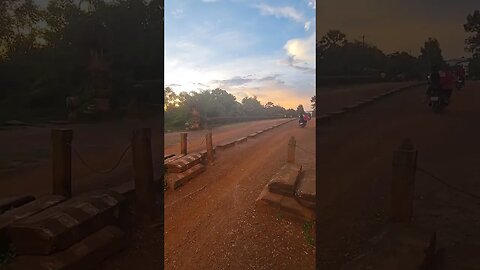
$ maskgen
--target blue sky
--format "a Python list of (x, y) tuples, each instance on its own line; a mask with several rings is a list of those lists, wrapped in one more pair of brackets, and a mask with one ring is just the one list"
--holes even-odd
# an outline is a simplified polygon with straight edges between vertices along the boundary
[(264, 103), (270, 101), (288, 108), (295, 108), (299, 103), (309, 108), (311, 97), (315, 95), (315, 0), (272, 0), (268, 1), (238, 0), (174, 0), (165, 2), (165, 85), (177, 92), (186, 91), (196, 91), (220, 87), (235, 95), (239, 101), (246, 96), (256, 96)]

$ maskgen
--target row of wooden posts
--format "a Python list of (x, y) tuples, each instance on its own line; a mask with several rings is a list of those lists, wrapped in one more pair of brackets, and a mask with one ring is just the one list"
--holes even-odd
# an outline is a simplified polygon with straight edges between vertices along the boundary
[[(417, 158), (417, 153), (410, 139), (405, 139), (399, 149), (394, 152), (392, 177), (391, 198), (391, 219), (395, 222), (408, 223), (412, 220), (416, 168)], [(153, 165), (151, 143), (151, 128), (143, 128), (134, 131), (131, 143), (135, 188), (137, 210), (137, 214), (141, 220), (145, 220), (153, 216), (154, 197), (155, 195)], [(71, 170), (71, 148), (73, 137), (73, 131), (70, 129), (54, 129), (51, 134), (52, 142), (52, 168), (53, 194), (60, 195), (67, 197), (72, 197), (71, 182), (72, 175)], [(209, 162), (214, 162), (214, 156), (212, 138), (212, 133), (209, 132), (205, 135), (207, 158)], [(296, 141), (294, 137), (291, 137), (288, 143), (287, 158), (287, 162), (292, 163), (295, 161), (295, 155)], [(181, 154), (187, 155), (187, 133), (180, 133), (181, 150)]]
[[(215, 160), (214, 154), (213, 141), (212, 136), (212, 132), (208, 132), (205, 134), (206, 150), (207, 160), (211, 163)], [(180, 133), (180, 154), (183, 155), (187, 155), (188, 153), (188, 133)]]
[[(155, 195), (154, 180), (153, 164), (151, 142), (151, 128), (143, 128), (134, 131), (131, 142), (132, 158), (132, 162), (134, 173), (134, 179), (137, 210), (137, 215), (142, 222), (147, 220), (153, 216)], [(73, 129), (54, 129), (51, 131), (52, 147), (52, 190), (54, 195), (60, 195), (68, 198), (72, 197), (72, 153)], [(212, 133), (208, 131), (205, 135), (207, 160), (211, 163), (214, 161), (214, 154), (212, 137)], [(181, 154), (186, 155), (188, 147), (187, 133), (180, 133), (180, 140)]]
[[(141, 128), (133, 132), (131, 141), (132, 161), (134, 175), (137, 215), (141, 223), (149, 223), (153, 217), (155, 199), (154, 176), (151, 143), (151, 128)], [(69, 198), (72, 196), (72, 186), (71, 182), (72, 178), (72, 149), (73, 133), (72, 129), (55, 129), (51, 131), (52, 147), (52, 189), (54, 195), (60, 195)]]

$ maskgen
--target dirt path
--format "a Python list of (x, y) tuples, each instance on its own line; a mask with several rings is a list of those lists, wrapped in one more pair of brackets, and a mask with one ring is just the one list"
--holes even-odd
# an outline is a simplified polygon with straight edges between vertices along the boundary
[[(480, 129), (477, 123), (480, 118), (480, 84), (470, 85), (463, 91), (454, 95), (452, 104), (442, 115), (435, 115), (423, 102), (424, 88), (420, 87), (396, 94), (328, 125), (320, 125), (317, 133), (320, 151), (318, 155), (321, 173), (317, 183), (318, 206), (321, 214), (317, 219), (319, 229), (318, 240), (320, 244), (317, 248), (319, 253), (321, 269), (336, 269), (346, 261), (365, 252), (365, 241), (369, 239), (385, 225), (388, 216), (392, 153), (406, 136), (411, 138), (419, 152), (419, 166), (432, 172), (453, 185), (480, 195), (479, 166), (480, 146), (477, 142), (480, 135)], [(438, 235), (438, 245), (445, 253), (440, 269), (479, 269), (480, 261), (474, 254), (480, 254), (480, 206), (479, 202), (448, 189), (419, 172), (416, 181), (415, 223), (437, 229)]]
[[(165, 194), (165, 269), (314, 269), (315, 255), (315, 248), (309, 245), (305, 237), (303, 224), (290, 221), (278, 215), (276, 211), (268, 207), (255, 207), (255, 201), (270, 178), (286, 161), (286, 149), (289, 136), (295, 136), (299, 145), (310, 153), (297, 150), (297, 160), (311, 170), (315, 170), (315, 127), (314, 123), (301, 130), (294, 122), (278, 128), (226, 151), (218, 153), (216, 162), (204, 173), (176, 191), (169, 190)], [(145, 252), (130, 250), (116, 257), (101, 269), (129, 269), (134, 265), (142, 265), (143, 269), (159, 269), (151, 255), (159, 250), (154, 241), (137, 249)], [(198, 190), (202, 190), (187, 199), (181, 199)]]
[[(285, 119), (276, 119), (274, 120), (266, 120), (247, 122), (232, 124), (216, 127), (211, 130), (214, 145), (220, 143), (246, 136), (252, 133), (289, 120)], [(188, 132), (188, 139), (189, 143), (188, 146), (189, 152), (199, 151), (205, 149), (205, 135), (207, 131), (203, 130), (198, 131), (192, 131)], [(180, 154), (179, 131), (178, 132), (165, 134), (165, 154)]]

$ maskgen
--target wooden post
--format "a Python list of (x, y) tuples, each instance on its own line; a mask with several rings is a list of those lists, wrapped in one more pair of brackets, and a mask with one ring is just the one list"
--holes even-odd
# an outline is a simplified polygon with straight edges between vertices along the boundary
[(180, 133), (181, 152), (181, 154), (186, 155), (187, 155), (187, 133)]
[(134, 173), (136, 200), (137, 217), (141, 225), (149, 225), (153, 218), (154, 205), (155, 196), (152, 155), (151, 142), (151, 128), (141, 128), (143, 129), (136, 130), (133, 135), (132, 146), (132, 157)]
[(412, 141), (407, 137), (402, 143), (399, 149), (394, 152), (393, 161), (391, 197), (391, 220), (394, 222), (405, 223), (409, 223), (411, 220), (413, 212), (414, 188), (415, 184), (415, 177), (417, 157), (417, 152), (414, 148)]
[(295, 155), (296, 141), (294, 137), (292, 136), (289, 141), (288, 144), (287, 161), (289, 163), (294, 163), (295, 161)]
[(70, 129), (54, 129), (51, 131), (52, 149), (52, 173), (53, 187), (52, 194), (64, 196), (70, 198), (72, 194), (71, 185), (71, 146), (73, 135), (73, 131)]
[(212, 137), (212, 133), (211, 132), (207, 132), (205, 136), (206, 136), (207, 160), (208, 158), (209, 163), (213, 163), (214, 161), (213, 143)]

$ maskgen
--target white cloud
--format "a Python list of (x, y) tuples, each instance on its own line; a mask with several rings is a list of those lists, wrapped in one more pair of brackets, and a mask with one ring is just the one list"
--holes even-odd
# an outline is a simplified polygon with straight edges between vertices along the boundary
[(316, 9), (316, 0), (308, 0), (308, 6), (313, 7), (311, 8)]
[(275, 7), (264, 4), (254, 6), (260, 10), (262, 15), (273, 15), (278, 18), (287, 18), (295, 21), (300, 23), (305, 21), (305, 20), (302, 14), (294, 8), (292, 7), (287, 6), (283, 7)]
[(178, 18), (182, 17), (182, 16), (184, 12), (182, 9), (178, 9), (171, 12), (171, 13), (173, 17)]
[(311, 23), (312, 22), (308, 21), (306, 22), (304, 27), (307, 32), (310, 28), (311, 24)]
[(316, 36), (314, 32), (310, 36), (304, 39), (294, 39), (288, 40), (284, 46), (285, 51), (286, 50), (287, 54), (291, 60), (290, 61), (291, 64), (296, 64), (302, 62), (310, 66), (314, 66), (315, 62), (315, 46)]
[(312, 21), (307, 20), (302, 13), (298, 11), (294, 8), (289, 6), (277, 7), (272, 6), (264, 4), (260, 4), (262, 5), (255, 5), (254, 7), (260, 10), (260, 13), (265, 16), (274, 16), (278, 18), (286, 18), (291, 20), (295, 22), (304, 24), (304, 29), (308, 32), (311, 26), (312, 22)]

